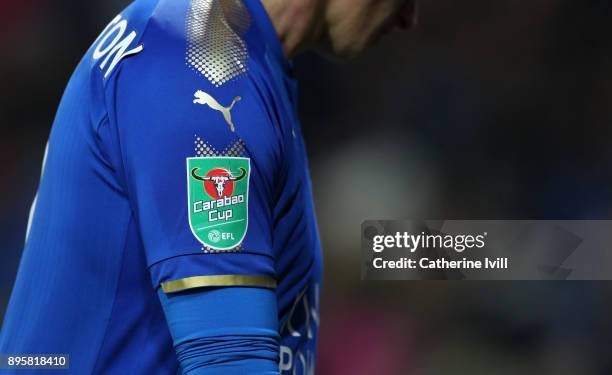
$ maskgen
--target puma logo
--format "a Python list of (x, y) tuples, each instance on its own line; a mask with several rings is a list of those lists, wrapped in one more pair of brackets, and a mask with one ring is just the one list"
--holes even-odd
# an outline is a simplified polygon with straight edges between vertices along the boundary
[(198, 104), (207, 105), (212, 109), (218, 111), (222, 113), (225, 120), (229, 126), (231, 131), (235, 133), (235, 128), (231, 118), (231, 111), (235, 103), (241, 100), (241, 96), (236, 96), (228, 107), (225, 107), (218, 103), (212, 96), (205, 92), (198, 89), (194, 94), (195, 99), (193, 101), (194, 104)]

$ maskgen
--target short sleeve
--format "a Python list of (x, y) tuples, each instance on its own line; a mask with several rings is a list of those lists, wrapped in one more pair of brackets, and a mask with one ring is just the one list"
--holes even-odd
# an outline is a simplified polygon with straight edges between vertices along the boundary
[(273, 288), (276, 284), (272, 238), (274, 190), (278, 185), (279, 141), (266, 110), (266, 100), (247, 78), (236, 79), (218, 88), (185, 67), (181, 59), (155, 58), (166, 53), (164, 45), (150, 45), (146, 47), (139, 57), (125, 62), (108, 88), (112, 110), (108, 112), (112, 123), (116, 128), (126, 185), (134, 217), (137, 222), (153, 284), (168, 293), (197, 287), (216, 286), (252, 286)]

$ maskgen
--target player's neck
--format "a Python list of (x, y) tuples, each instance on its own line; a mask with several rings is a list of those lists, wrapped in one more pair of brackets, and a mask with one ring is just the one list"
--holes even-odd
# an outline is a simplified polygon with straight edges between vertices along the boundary
[(303, 50), (311, 46), (318, 37), (322, 28), (321, 19), (321, 1), (317, 0), (261, 0), (262, 4), (269, 16), (280, 40), (282, 44), (284, 53), (287, 58), (291, 58)]

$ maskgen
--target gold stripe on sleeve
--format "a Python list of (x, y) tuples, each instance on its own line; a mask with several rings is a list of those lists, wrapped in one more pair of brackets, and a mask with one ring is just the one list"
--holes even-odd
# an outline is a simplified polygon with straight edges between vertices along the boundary
[(244, 275), (211, 275), (209, 276), (195, 276), (169, 281), (161, 283), (162, 289), (165, 293), (171, 293), (193, 288), (202, 287), (229, 286), (246, 286), (253, 287), (276, 288), (277, 284), (273, 278), (266, 276)]

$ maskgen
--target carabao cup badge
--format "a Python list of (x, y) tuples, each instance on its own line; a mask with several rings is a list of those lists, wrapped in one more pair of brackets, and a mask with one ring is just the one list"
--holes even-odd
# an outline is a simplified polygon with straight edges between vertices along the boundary
[(231, 250), (240, 244), (245, 237), (248, 225), (248, 194), (250, 175), (250, 159), (241, 157), (195, 157), (187, 159), (188, 201), (189, 222), (192, 232), (200, 242), (211, 249), (220, 250)]

